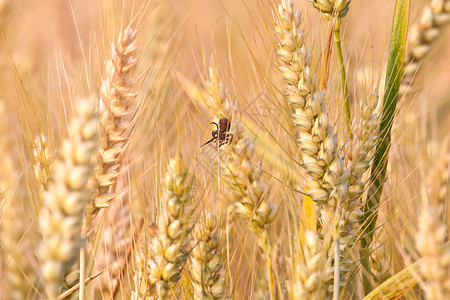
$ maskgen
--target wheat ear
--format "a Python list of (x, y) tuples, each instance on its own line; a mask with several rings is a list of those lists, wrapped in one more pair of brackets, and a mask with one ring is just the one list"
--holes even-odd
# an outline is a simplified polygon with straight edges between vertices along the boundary
[(38, 250), (41, 263), (42, 274), (45, 279), (49, 298), (55, 298), (59, 294), (64, 275), (69, 271), (77, 256), (82, 243), (81, 236), (82, 216), (85, 208), (92, 196), (88, 186), (88, 181), (92, 172), (92, 158), (97, 146), (97, 119), (94, 109), (94, 102), (90, 99), (83, 99), (75, 104), (77, 116), (71, 123), (69, 129), (69, 136), (64, 142), (60, 151), (60, 158), (54, 162), (54, 168), (51, 175), (52, 180), (48, 184), (48, 190), (43, 193), (43, 206), (40, 218), (40, 228), (43, 238)]
[(216, 218), (209, 213), (206, 213), (195, 226), (195, 245), (191, 257), (195, 299), (225, 299), (226, 294), (225, 289), (226, 279), (223, 261), (220, 231), (218, 227)]
[[(293, 116), (293, 121), (299, 132), (298, 142), (302, 157), (304, 167), (308, 176), (306, 183), (310, 189), (308, 193), (311, 199), (319, 203), (325, 203), (333, 210), (338, 202), (342, 202), (346, 195), (345, 187), (337, 185), (345, 180), (340, 179), (340, 175), (343, 171), (343, 160), (337, 157), (337, 137), (330, 124), (326, 110), (325, 93), (317, 90), (311, 68), (311, 55), (305, 45), (304, 34), (300, 27), (302, 22), (300, 10), (294, 10), (292, 1), (283, 1), (278, 8), (278, 18), (275, 22), (275, 32), (279, 40), (277, 47), (277, 52), (281, 65), (279, 69), (284, 80), (286, 92), (285, 96), (288, 101), (295, 109)], [(341, 190), (339, 197), (332, 197), (332, 193), (336, 186)]]
[[(14, 300), (26, 299), (32, 293), (31, 290), (36, 277), (31, 262), (34, 259), (33, 254), (34, 250), (30, 240), (27, 235), (28, 224), (27, 220), (26, 213), (22, 207), (25, 194), (19, 184), (21, 182), (19, 174), (15, 168), (14, 158), (11, 154), (15, 153), (9, 134), (8, 124), (3, 118), (0, 122), (0, 161), (0, 228), (2, 236), (2, 245), (1, 249), (2, 265), (2, 273), (5, 279), (3, 283), (4, 288), (1, 292), (9, 294), (9, 299)], [(5, 107), (0, 100), (0, 115), (5, 116), (7, 115)]]
[(320, 240), (318, 236), (311, 231), (305, 231), (305, 240), (304, 245), (296, 250), (294, 257), (294, 265), (291, 271), (292, 277), (288, 285), (289, 299), (324, 299), (326, 294), (323, 284), (324, 257), (320, 250)]
[(428, 299), (433, 300), (448, 299), (450, 296), (450, 250), (445, 247), (445, 242), (448, 237), (448, 227), (440, 221), (441, 219), (435, 207), (429, 206), (424, 208), (419, 220), (419, 228), (416, 242), (418, 250), (425, 262), (421, 264), (422, 276), (424, 280), (423, 288)]
[(412, 28), (408, 36), (408, 50), (405, 57), (404, 64), (403, 75), (399, 91), (400, 95), (404, 95), (411, 91), (411, 87), (412, 81), (424, 59), (430, 52), (436, 39), (441, 36), (443, 31), (450, 22), (450, 0), (431, 0), (424, 8), (419, 19)]
[[(295, 110), (293, 120), (299, 132), (298, 144), (306, 173), (306, 185), (310, 188), (307, 192), (311, 199), (322, 205), (320, 210), (323, 233), (335, 232), (335, 236), (331, 244), (322, 246), (329, 248), (332, 253), (336, 250), (343, 256), (345, 248), (352, 245), (356, 226), (362, 213), (356, 202), (364, 190), (364, 185), (360, 177), (370, 166), (371, 157), (368, 153), (374, 145), (376, 120), (372, 112), (375, 107), (376, 101), (370, 99), (371, 104), (363, 114), (361, 121), (364, 126), (360, 129), (355, 127), (357, 138), (352, 137), (349, 143), (353, 148), (357, 148), (365, 155), (355, 155), (349, 165), (345, 165), (345, 159), (339, 152), (337, 136), (328, 118), (325, 96), (326, 92), (318, 90), (311, 67), (311, 56), (305, 45), (305, 34), (301, 28), (302, 20), (300, 10), (294, 10), (292, 1), (282, 1), (278, 8), (277, 18), (275, 22), (275, 32), (278, 38), (277, 53), (281, 64), (279, 68), (285, 83), (286, 93), (286, 98)], [(340, 265), (331, 258), (335, 256), (330, 253), (327, 265), (327, 274), (323, 278), (328, 281), (333, 279), (333, 272), (339, 274), (337, 270), (333, 271), (333, 264)], [(345, 9), (341, 7), (343, 13), (348, 7), (348, 2)], [(346, 270), (344, 263), (341, 272)]]
[[(419, 226), (416, 238), (416, 243), (417, 249), (424, 261), (420, 266), (421, 270), (422, 285), (427, 299), (434, 300), (446, 299), (450, 297), (450, 248), (445, 244), (448, 244), (449, 233), (448, 216), (446, 212), (446, 208), (448, 197), (448, 180), (450, 173), (449, 165), (450, 155), (448, 151), (448, 144), (444, 143), (441, 151), (444, 153), (438, 153), (434, 169), (438, 170), (437, 179), (434, 172), (430, 172), (433, 177), (432, 180), (438, 182), (430, 187), (436, 190), (432, 199), (428, 197), (427, 191), (424, 191), (421, 198), (422, 202), (422, 206), (421, 213), (419, 217)], [(436, 157), (433, 157), (433, 162)]]
[(157, 221), (157, 227), (156, 236), (152, 238), (150, 249), (146, 252), (151, 254), (151, 258), (141, 257), (140, 262), (147, 261), (147, 266), (149, 275), (148, 284), (156, 284), (159, 299), (168, 299), (170, 293), (178, 282), (189, 252), (189, 233), (191, 225), (191, 211), (188, 203), (192, 197), (190, 193), (191, 185), (188, 175), (188, 169), (181, 158), (178, 154), (169, 164), (165, 179), (165, 190), (162, 209)]
[(106, 79), (102, 80), (101, 93), (101, 99), (99, 103), (100, 111), (100, 127), (99, 164), (96, 171), (97, 175), (98, 189), (98, 194), (95, 198), (93, 211), (94, 215), (101, 208), (109, 207), (114, 197), (114, 186), (117, 182), (117, 178), (120, 172), (122, 161), (126, 148), (129, 136), (130, 119), (131, 115), (130, 106), (134, 103), (135, 95), (132, 91), (135, 82), (131, 76), (131, 72), (134, 70), (137, 61), (135, 55), (136, 50), (135, 41), (136, 32), (132, 28), (128, 28), (119, 34), (117, 45), (112, 44), (112, 56), (106, 65)]

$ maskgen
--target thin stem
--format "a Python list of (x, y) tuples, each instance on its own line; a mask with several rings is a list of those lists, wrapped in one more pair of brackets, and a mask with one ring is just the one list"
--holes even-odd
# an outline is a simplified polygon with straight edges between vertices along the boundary
[[(230, 232), (229, 223), (230, 223), (228, 211), (227, 210), (226, 217), (226, 243), (227, 263), (229, 282), (229, 292), (231, 296), (231, 294), (233, 290), (233, 282), (232, 275), (230, 269), (230, 253), (229, 251), (230, 247), (230, 243), (229, 230)], [(221, 183), (220, 172), (220, 146), (218, 149), (218, 156), (217, 160), (218, 164), (217, 163), (218, 184), (218, 188), (220, 200), (220, 203), (224, 203), (222, 201), (222, 195), (220, 181)]]
[(350, 122), (351, 118), (350, 111), (348, 95), (348, 91), (346, 79), (346, 75), (341, 46), (340, 37), (340, 27), (341, 21), (339, 17), (336, 17), (334, 33), (334, 39), (336, 46), (339, 64), (339, 66), (341, 73), (341, 82), (344, 99), (344, 109), (348, 133), (351, 134)]
[(80, 282), (79, 291), (79, 300), (84, 300), (85, 290), (85, 284), (86, 268), (85, 264), (86, 258), (86, 252), (84, 246), (84, 244), (80, 249), (80, 271), (79, 284)]
[(268, 237), (268, 233), (266, 230), (266, 234), (268, 249), (266, 249), (266, 254), (268, 257), (267, 263), (269, 274), (269, 290), (271, 297), (272, 300), (277, 300), (276, 295), (274, 287), (274, 278), (273, 269), (272, 264), (273, 266), (271, 251), (272, 247)]
[(363, 248), (360, 252), (361, 261), (363, 268), (362, 273), (363, 271), (363, 275), (364, 293), (365, 295), (369, 294), (372, 290), (372, 287), (370, 279), (370, 275), (367, 274), (367, 272), (371, 272), (370, 271), (369, 250), (367, 248)]
[[(57, 300), (61, 300), (65, 299), (71, 295), (80, 288), (80, 283), (78, 283), (71, 288), (67, 290), (63, 293), (59, 295), (56, 299)], [(86, 284), (90, 282), (95, 279), (102, 274), (103, 274), (106, 269), (106, 268), (96, 274), (89, 277), (85, 280), (84, 284)]]
[(272, 263), (272, 259), (273, 258), (269, 257), (268, 265), (269, 271), (269, 281), (270, 281), (269, 285), (269, 289), (271, 297), (271, 299), (275, 300), (276, 298), (275, 292), (273, 284), (274, 284), (273, 272)]
[(339, 233), (337, 230), (335, 239), (334, 268), (334, 284), (333, 299), (335, 300), (339, 300), (340, 280), (340, 258), (339, 237)]
[(226, 248), (227, 256), (227, 264), (229, 279), (229, 291), (231, 295), (231, 293), (233, 289), (233, 285), (232, 276), (230, 270), (230, 255), (229, 248), (230, 250), (229, 239), (229, 229), (230, 231), (229, 224), (229, 217), (227, 212), (226, 223), (226, 244), (227, 250)]

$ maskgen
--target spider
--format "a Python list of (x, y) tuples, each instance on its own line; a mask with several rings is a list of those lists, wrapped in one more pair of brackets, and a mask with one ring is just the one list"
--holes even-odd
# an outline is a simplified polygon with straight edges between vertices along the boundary
[(210, 123), (216, 125), (216, 130), (212, 132), (212, 139), (208, 141), (204, 144), (200, 147), (202, 147), (214, 141), (218, 141), (218, 147), (219, 147), (225, 144), (229, 144), (232, 142), (233, 138), (233, 134), (229, 133), (229, 131), (231, 127), (231, 123), (226, 117), (220, 119), (218, 123), (214, 122)]

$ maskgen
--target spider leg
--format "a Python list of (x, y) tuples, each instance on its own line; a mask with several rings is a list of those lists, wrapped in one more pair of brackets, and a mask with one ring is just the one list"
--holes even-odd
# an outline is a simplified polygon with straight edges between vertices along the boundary
[(230, 133), (228, 135), (229, 139), (228, 143), (230, 144), (232, 142), (234, 135)]
[(230, 144), (232, 142), (233, 138), (233, 134), (229, 133), (227, 133), (224, 139), (220, 140), (220, 142), (219, 147), (225, 144)]
[(204, 144), (200, 146), (202, 147), (210, 143), (216, 139), (218, 138), (218, 125), (216, 122), (212, 122), (210, 123), (216, 125), (216, 128), (217, 130), (212, 132), (212, 139), (211, 139)]
[(213, 138), (208, 141), (202, 145), (200, 146), (202, 147), (210, 143), (216, 139), (214, 136)]

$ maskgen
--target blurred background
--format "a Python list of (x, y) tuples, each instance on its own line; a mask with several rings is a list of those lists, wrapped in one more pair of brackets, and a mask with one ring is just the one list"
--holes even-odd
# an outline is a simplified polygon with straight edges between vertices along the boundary
[[(176, 153), (177, 148), (192, 165), (198, 181), (197, 194), (206, 199), (213, 198), (211, 174), (202, 166), (203, 154), (200, 145), (211, 138), (212, 122), (218, 118), (196, 104), (187, 90), (186, 82), (200, 87), (205, 82), (209, 66), (214, 66), (218, 71), (241, 115), (254, 123), (253, 134), (258, 137), (257, 143), (267, 146), (265, 139), (277, 147), (263, 150), (256, 155), (264, 161), (266, 151), (289, 154), (288, 163), (298, 162), (290, 135), (292, 127), (282, 97), (283, 92), (274, 52), (273, 9), (278, 3), (270, 0), (182, 0), (122, 1), (0, 0), (0, 99), (7, 130), (2, 133), (6, 140), (1, 160), (8, 153), (20, 170), (17, 189), (26, 182), (23, 192), (28, 195), (22, 204), (27, 226), (24, 232), (31, 237), (33, 249), (38, 239), (35, 229), (39, 199), (33, 172), (32, 145), (36, 136), (42, 133), (47, 136), (50, 149), (56, 149), (67, 133), (66, 129), (78, 97), (91, 95), (98, 96), (102, 78), (105, 74), (105, 63), (111, 54), (111, 45), (123, 29), (130, 26), (137, 30), (138, 65), (135, 72), (137, 99), (135, 106), (140, 110), (130, 145), (130, 186), (134, 186), (138, 204), (131, 208), (133, 216), (145, 211), (146, 221), (153, 221), (157, 210), (156, 205), (146, 205), (161, 193), (159, 186), (168, 158)], [(388, 203), (382, 208), (381, 219), (387, 222), (389, 213), (396, 204), (407, 220), (417, 213), (409, 211), (408, 204), (417, 201), (414, 186), (424, 178), (420, 167), (442, 149), (438, 146), (447, 138), (450, 124), (450, 32), (446, 29), (414, 78), (414, 93), (400, 100), (399, 111), (393, 130), (391, 179), (386, 184), (386, 197), (397, 204)], [(348, 15), (342, 20), (341, 37), (348, 77), (352, 108), (374, 90), (383, 91), (394, 4), (392, 0), (352, 1)], [(295, 0), (295, 6), (302, 9), (307, 40), (313, 52), (313, 66), (318, 69), (330, 28), (308, 1)], [(267, 167), (266, 172), (277, 200), (286, 193), (283, 183), (278, 182), (281, 168)], [(329, 85), (331, 93), (340, 89), (340, 81), (336, 59), (333, 55)], [(340, 97), (331, 97), (332, 115), (339, 123), (343, 123)], [(410, 23), (418, 19), (425, 1), (412, 0)], [(247, 295), (255, 286), (248, 284), (237, 289), (238, 295)], [(254, 271), (256, 263), (251, 261), (252, 268), (239, 274), (243, 277)], [(279, 220), (273, 232), (284, 232)], [(114, 240), (117, 230), (109, 237)], [(398, 224), (389, 229), (394, 232)]]

